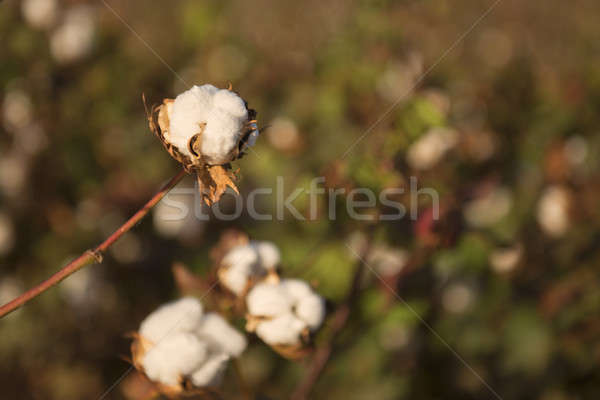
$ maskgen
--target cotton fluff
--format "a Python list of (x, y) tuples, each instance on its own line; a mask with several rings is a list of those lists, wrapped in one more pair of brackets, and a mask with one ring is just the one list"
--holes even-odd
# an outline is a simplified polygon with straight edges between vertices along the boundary
[(147, 349), (140, 359), (140, 363), (147, 376), (152, 380), (171, 386), (180, 384), (182, 378), (188, 377), (194, 385), (201, 387), (217, 385), (221, 380), (230, 358), (239, 356), (245, 350), (247, 343), (245, 337), (228, 324), (226, 320), (216, 313), (202, 313), (201, 303), (196, 299), (188, 297), (161, 307), (152, 313), (142, 322), (139, 332), (141, 339), (150, 341)]
[(247, 297), (247, 305), (248, 311), (251, 315), (267, 317), (273, 317), (288, 312), (293, 307), (293, 299), (289, 293), (285, 291), (284, 287), (281, 285), (264, 282), (257, 285), (250, 291)]
[(413, 169), (424, 170), (429, 169), (435, 166), (449, 150), (453, 148), (458, 143), (458, 135), (456, 131), (446, 128), (442, 128), (436, 127), (427, 132), (409, 147), (406, 157), (407, 162)]
[(239, 245), (232, 248), (224, 257), (221, 263), (223, 267), (220, 277), (221, 283), (235, 294), (241, 296), (248, 285), (250, 279), (263, 277), (268, 273), (275, 270), (280, 262), (281, 256), (279, 250), (272, 242), (264, 241), (251, 241), (250, 244)]
[(300, 336), (306, 327), (306, 323), (292, 314), (291, 313), (287, 313), (269, 320), (264, 321), (259, 324), (256, 329), (256, 334), (268, 344), (277, 345), (295, 345), (299, 343)]
[(180, 300), (166, 304), (162, 306), (152, 313), (142, 322), (139, 332), (144, 338), (155, 344), (172, 333), (193, 331), (200, 323), (203, 311), (201, 303), (196, 299), (191, 297), (187, 297)]
[(62, 24), (52, 32), (50, 39), (50, 50), (53, 57), (59, 64), (67, 64), (78, 60), (88, 54), (92, 48), (96, 29), (95, 23), (94, 10), (90, 7), (83, 5), (70, 8), (66, 13)]
[(230, 356), (238, 357), (245, 349), (247, 345), (246, 338), (236, 330), (229, 325), (223, 317), (215, 313), (207, 313), (202, 319), (196, 332), (200, 338), (206, 341), (215, 350), (226, 354)]
[(27, 23), (32, 27), (38, 29), (46, 29), (51, 27), (56, 20), (58, 13), (58, 5), (57, 0), (24, 0), (21, 4), (21, 8), (23, 16)]
[(252, 241), (251, 244), (256, 250), (260, 259), (260, 263), (264, 269), (269, 270), (275, 270), (279, 264), (281, 260), (281, 255), (279, 250), (275, 244), (271, 242), (265, 241)]
[(219, 353), (209, 357), (203, 365), (190, 375), (192, 382), (195, 386), (202, 387), (207, 387), (216, 386), (220, 384), (227, 367), (230, 357), (228, 354)]
[[(200, 86), (195, 86), (177, 96), (173, 104), (170, 115), (170, 126), (165, 138), (172, 144), (176, 146), (182, 154), (192, 157), (188, 145), (190, 138), (201, 132), (201, 154), (208, 164), (223, 164), (231, 161), (232, 153), (238, 144), (244, 125), (248, 119), (248, 111), (242, 98), (230, 90), (224, 89), (219, 89), (212, 85), (208, 84)], [(256, 135), (251, 139), (253, 144), (256, 139)]]
[(194, 335), (190, 333), (180, 332), (168, 336), (154, 346), (143, 355), (142, 362), (146, 374), (152, 381), (158, 381), (164, 384), (171, 385), (177, 385), (182, 377), (195, 371), (202, 363), (206, 359), (207, 351), (207, 345), (203, 343)]
[(308, 330), (314, 331), (320, 327), (325, 317), (325, 303), (322, 297), (315, 293), (306, 282), (295, 279), (284, 279), (277, 283), (264, 282), (257, 285), (250, 291), (246, 299), (247, 310), (251, 317), (257, 317), (256, 333), (262, 340), (271, 345), (280, 345), (291, 346), (299, 344), (302, 333)]

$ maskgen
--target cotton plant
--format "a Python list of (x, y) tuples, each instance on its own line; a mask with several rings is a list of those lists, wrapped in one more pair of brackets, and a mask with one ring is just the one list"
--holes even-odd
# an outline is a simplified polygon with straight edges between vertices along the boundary
[(263, 341), (284, 356), (290, 358), (298, 358), (304, 355), (311, 334), (317, 331), (323, 323), (326, 313), (325, 302), (323, 298), (313, 290), (307, 282), (299, 279), (291, 279), (271, 280), (267, 279), (254, 286), (246, 296), (247, 319), (246, 330), (255, 333)]
[(156, 386), (159, 392), (169, 397), (177, 397), (182, 395), (210, 393), (215, 391), (221, 382), (230, 360), (240, 356), (247, 346), (247, 339), (217, 313), (205, 311), (200, 301), (192, 297), (186, 297), (179, 300), (163, 305), (149, 315), (143, 320), (132, 344), (132, 360), (135, 367), (146, 375)]
[(208, 205), (217, 202), (228, 186), (237, 192), (234, 174), (229, 163), (241, 157), (247, 149), (254, 145), (259, 133), (256, 123), (256, 111), (247, 107), (247, 103), (229, 87), (228, 89), (220, 89), (210, 84), (196, 85), (172, 99), (164, 99), (161, 105), (154, 106), (148, 114), (150, 127), (172, 157), (181, 163), (188, 172), (196, 174), (200, 192)]

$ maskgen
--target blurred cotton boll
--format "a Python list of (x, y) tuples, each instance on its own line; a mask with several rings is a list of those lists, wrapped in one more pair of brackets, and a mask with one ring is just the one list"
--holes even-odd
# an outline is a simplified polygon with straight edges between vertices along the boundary
[(476, 228), (488, 227), (498, 222), (510, 212), (513, 203), (511, 191), (505, 187), (496, 187), (487, 193), (467, 204), (464, 209), (464, 217), (468, 224)]
[(153, 223), (155, 231), (160, 235), (166, 238), (173, 238), (178, 237), (184, 240), (191, 240), (202, 233), (206, 222), (196, 215), (197, 210), (202, 210), (205, 206), (195, 194), (197, 192), (191, 188), (185, 192), (177, 193), (177, 189), (169, 194), (154, 207), (153, 212)]
[(82, 58), (88, 54), (92, 48), (94, 38), (96, 29), (95, 22), (95, 14), (94, 9), (88, 6), (81, 5), (70, 8), (65, 14), (61, 25), (52, 32), (50, 39), (50, 50), (53, 57), (59, 64), (68, 64), (76, 61)]
[(301, 149), (303, 142), (297, 127), (295, 123), (290, 119), (283, 117), (279, 117), (271, 122), (266, 132), (267, 137), (271, 145), (278, 150), (289, 153), (293, 153)]
[(3, 110), (2, 111), (3, 123), (6, 130), (13, 132), (17, 130), (22, 129), (31, 123), (33, 112), (32, 102), (30, 96), (22, 90), (18, 89), (13, 89), (7, 91), (4, 97), (2, 106)]
[(411, 53), (404, 61), (394, 61), (389, 63), (377, 85), (377, 92), (388, 101), (395, 102), (404, 97), (413, 89), (416, 82), (419, 78), (423, 71), (423, 57), (417, 53)]
[(5, 304), (18, 296), (24, 291), (23, 284), (20, 280), (14, 277), (10, 276), (5, 276), (0, 279), (0, 304)]
[(537, 208), (537, 219), (544, 233), (552, 237), (559, 237), (565, 234), (570, 225), (569, 217), (570, 199), (570, 192), (566, 187), (556, 185), (545, 188), (539, 200)]
[(31, 27), (37, 29), (47, 29), (53, 26), (56, 21), (58, 14), (58, 4), (57, 0), (23, 0), (21, 6), (21, 10), (24, 18)]
[(491, 266), (494, 271), (501, 274), (503, 273), (507, 273), (515, 269), (522, 257), (523, 251), (523, 247), (519, 244), (512, 247), (504, 248), (498, 248), (492, 251), (490, 255), (489, 260)]
[(390, 276), (399, 273), (406, 265), (410, 254), (405, 249), (398, 249), (379, 246), (374, 248), (369, 254), (368, 263), (384, 276)]
[(15, 240), (14, 226), (12, 221), (8, 215), (1, 211), (0, 212), (0, 257), (5, 255), (12, 250)]
[(445, 289), (442, 296), (442, 306), (448, 311), (454, 313), (462, 313), (468, 310), (468, 309), (472, 304), (475, 297), (473, 289), (464, 283), (455, 283)]
[(22, 194), (25, 188), (26, 179), (28, 174), (29, 168), (28, 161), (20, 154), (13, 153), (0, 156), (0, 193), (10, 197), (15, 198)]
[(447, 128), (435, 127), (428, 131), (409, 147), (406, 157), (407, 162), (411, 168), (419, 170), (424, 170), (432, 168), (442, 159), (444, 155), (456, 145), (458, 137), (457, 131)]

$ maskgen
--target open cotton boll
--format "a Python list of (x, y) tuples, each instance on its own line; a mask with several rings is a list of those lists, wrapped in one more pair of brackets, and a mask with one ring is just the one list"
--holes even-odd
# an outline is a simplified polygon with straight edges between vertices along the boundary
[(165, 338), (177, 332), (189, 332), (195, 330), (199, 324), (203, 313), (202, 305), (196, 298), (186, 297), (174, 302), (163, 305), (146, 317), (140, 326), (139, 332), (141, 336), (153, 343), (156, 344)]
[(324, 300), (318, 294), (312, 294), (298, 301), (295, 309), (296, 315), (305, 322), (312, 331), (313, 331), (320, 327), (322, 323), (326, 313)]
[(248, 294), (246, 300), (247, 308), (249, 313), (254, 316), (261, 316), (268, 317), (280, 315), (289, 312), (293, 305), (292, 297), (288, 295), (281, 285), (264, 282), (256, 285)]
[(218, 386), (222, 380), (230, 358), (227, 354), (219, 353), (210, 356), (202, 365), (202, 366), (192, 373), (190, 377), (193, 384), (199, 387), (207, 387)]
[(295, 316), (291, 313), (287, 313), (269, 320), (260, 322), (256, 328), (256, 334), (265, 342), (271, 345), (295, 345), (300, 343), (301, 334), (307, 326), (305, 322)]
[(195, 86), (177, 96), (173, 104), (170, 115), (169, 131), (166, 137), (170, 143), (176, 146), (181, 153), (191, 157), (192, 155), (188, 147), (189, 139), (201, 132), (201, 150), (203, 158), (210, 164), (223, 164), (231, 161), (233, 151), (238, 144), (242, 130), (248, 118), (248, 111), (244, 102), (237, 94), (225, 89), (219, 89), (210, 84), (199, 86)]
[(314, 293), (312, 289), (308, 283), (302, 280), (298, 279), (285, 279), (280, 282), (281, 286), (286, 293), (293, 298), (294, 302), (297, 302), (304, 298), (314, 295)]
[(236, 357), (240, 356), (247, 346), (247, 342), (245, 337), (232, 327), (228, 323), (223, 317), (215, 313), (208, 313), (202, 317), (199, 327), (196, 332), (200, 338), (210, 344), (211, 350), (216, 351), (223, 352), (231, 356)]
[(191, 373), (199, 367), (206, 358), (207, 354), (207, 346), (191, 333), (181, 332), (167, 336), (155, 346), (148, 351), (144, 355), (141, 361), (145, 373), (151, 380), (160, 382), (167, 385), (175, 385), (179, 384), (180, 378)]
[(265, 269), (269, 271), (274, 270), (279, 264), (281, 260), (281, 255), (279, 250), (275, 244), (271, 242), (267, 241), (252, 241), (251, 246), (255, 248), (258, 254), (260, 265)]
[(256, 251), (252, 246), (245, 245), (235, 247), (228, 252), (223, 259), (222, 264), (226, 267), (220, 275), (221, 283), (230, 290), (237, 295), (241, 295), (247, 285), (249, 278), (256, 273), (256, 268), (258, 259), (258, 255)]

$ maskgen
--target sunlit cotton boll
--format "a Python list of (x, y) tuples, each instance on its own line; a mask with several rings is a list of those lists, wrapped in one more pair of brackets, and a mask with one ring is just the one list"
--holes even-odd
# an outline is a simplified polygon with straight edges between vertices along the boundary
[(428, 131), (409, 147), (406, 156), (406, 161), (411, 168), (419, 170), (425, 170), (434, 167), (443, 157), (446, 153), (456, 145), (458, 137), (457, 131), (447, 128), (435, 127)]
[[(197, 134), (201, 133), (201, 154), (208, 164), (223, 164), (231, 161), (242, 134), (242, 129), (247, 121), (248, 113), (244, 100), (233, 92), (226, 89), (219, 89), (212, 85), (207, 84), (200, 86), (195, 86), (177, 96), (172, 105), (170, 116), (170, 126), (168, 131), (165, 135), (165, 139), (176, 147), (183, 154), (190, 157), (192, 156), (188, 146), (190, 139)], [(256, 138), (252, 136), (247, 144), (252, 145)]]
[(169, 334), (175, 332), (188, 332), (193, 331), (199, 326), (203, 312), (202, 304), (195, 298), (188, 297), (163, 305), (152, 313), (141, 323), (139, 333), (145, 338), (153, 343), (157, 343)]
[(255, 328), (256, 334), (266, 343), (272, 345), (294, 346), (300, 344), (303, 334), (316, 330), (322, 325), (326, 312), (324, 299), (312, 290), (306, 282), (295, 279), (284, 279), (279, 282), (263, 282), (255, 286), (249, 293), (246, 299), (247, 308), (250, 319), (255, 318), (257, 322)]
[(12, 132), (22, 129), (31, 123), (33, 114), (33, 108), (30, 96), (25, 92), (19, 89), (13, 89), (6, 92), (2, 105), (2, 116), (5, 129)]
[(279, 250), (275, 244), (271, 242), (265, 241), (251, 241), (250, 245), (254, 247), (257, 251), (260, 265), (266, 270), (271, 271), (276, 269), (279, 264), (281, 260), (281, 255)]
[(52, 33), (50, 39), (50, 50), (53, 57), (59, 64), (68, 64), (76, 61), (82, 58), (88, 54), (92, 48), (95, 32), (96, 31), (94, 9), (88, 6), (82, 5), (75, 6), (66, 11), (62, 23)]
[(559, 237), (565, 234), (570, 225), (569, 215), (570, 199), (570, 195), (569, 190), (562, 186), (555, 185), (546, 188), (543, 192), (539, 200), (537, 208), (537, 219), (543, 231), (548, 235), (552, 237)]
[(197, 387), (217, 386), (221, 381), (229, 360), (233, 357), (239, 357), (247, 346), (246, 338), (231, 326), (220, 315), (211, 312), (204, 314), (202, 305), (196, 298), (188, 297), (164, 305), (149, 315), (141, 324), (139, 334), (144, 347), (144, 354), (134, 356), (150, 379), (170, 386), (180, 386), (183, 378), (188, 378)]
[(142, 365), (147, 376), (152, 380), (156, 381), (169, 385), (177, 385), (183, 376), (190, 374), (200, 367), (202, 363), (206, 358), (208, 352), (206, 344), (202, 343), (196, 336), (190, 333), (179, 332), (171, 334), (164, 338), (149, 350), (145, 354), (142, 359)]
[(511, 191), (505, 187), (496, 187), (485, 194), (475, 199), (466, 205), (463, 212), (465, 219), (469, 225), (479, 228), (492, 226), (503, 218), (508, 215), (512, 207), (513, 200)]
[(21, 9), (24, 19), (32, 28), (39, 29), (47, 29), (53, 26), (58, 16), (58, 0), (23, 0), (21, 4)]

